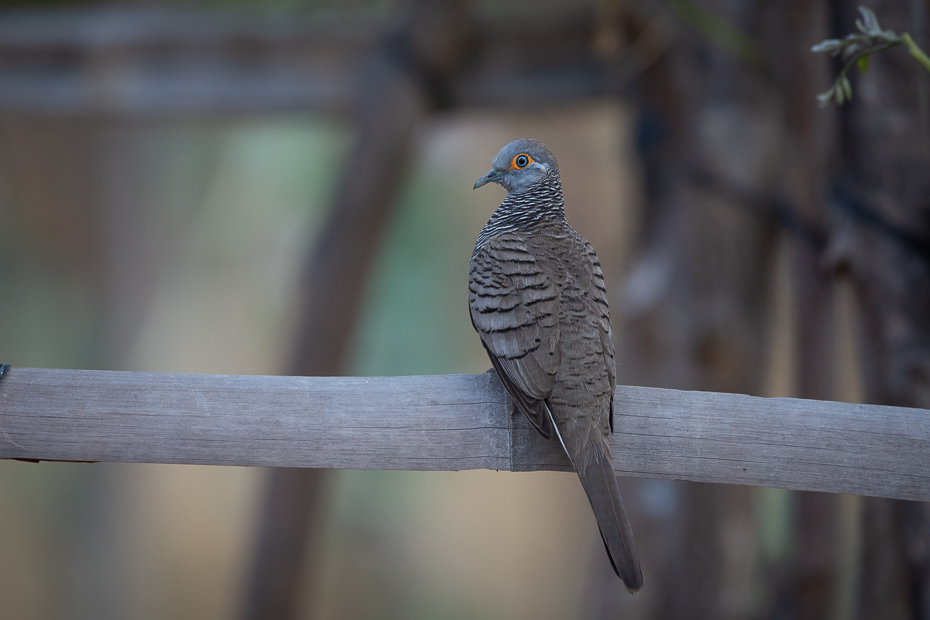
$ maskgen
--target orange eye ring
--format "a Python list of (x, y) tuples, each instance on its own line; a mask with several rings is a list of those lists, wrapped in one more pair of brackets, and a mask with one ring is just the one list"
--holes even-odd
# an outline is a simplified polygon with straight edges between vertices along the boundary
[(511, 161), (510, 169), (522, 169), (526, 167), (535, 161), (533, 158), (526, 153), (520, 153), (513, 157)]

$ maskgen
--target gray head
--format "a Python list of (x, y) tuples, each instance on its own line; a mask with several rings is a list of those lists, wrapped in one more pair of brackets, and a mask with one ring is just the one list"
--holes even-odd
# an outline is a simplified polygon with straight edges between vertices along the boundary
[(492, 162), (493, 169), (476, 181), (474, 188), (480, 187), (490, 182), (498, 183), (508, 190), (508, 194), (520, 193), (526, 191), (536, 183), (547, 176), (549, 172), (558, 170), (558, 164), (553, 154), (543, 143), (530, 139), (519, 139), (511, 142), (502, 148)]

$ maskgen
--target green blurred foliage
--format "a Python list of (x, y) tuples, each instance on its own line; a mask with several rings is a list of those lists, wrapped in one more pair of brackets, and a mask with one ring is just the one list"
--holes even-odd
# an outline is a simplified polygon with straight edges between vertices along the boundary
[(370, 284), (353, 349), (350, 374), (355, 376), (434, 374), (448, 374), (466, 372), (462, 354), (474, 340), (467, 308), (467, 273), (473, 242), (461, 234), (461, 211), (469, 206), (449, 203), (451, 178), (427, 174), (416, 174), (401, 196), (398, 211), (385, 234), (384, 245), (369, 280)]

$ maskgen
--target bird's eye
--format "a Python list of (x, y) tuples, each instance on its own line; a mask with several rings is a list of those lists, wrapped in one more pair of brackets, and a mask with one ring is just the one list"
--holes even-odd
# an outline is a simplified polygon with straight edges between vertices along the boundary
[(528, 154), (522, 153), (514, 157), (512, 161), (512, 167), (516, 169), (520, 169), (524, 168), (534, 161)]

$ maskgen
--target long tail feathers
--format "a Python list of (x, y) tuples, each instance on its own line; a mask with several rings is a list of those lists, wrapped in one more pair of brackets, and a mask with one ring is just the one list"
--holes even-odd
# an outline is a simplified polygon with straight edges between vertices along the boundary
[(642, 588), (643, 582), (639, 559), (633, 540), (632, 531), (625, 513), (616, 476), (614, 472), (609, 454), (604, 447), (596, 444), (591, 447), (595, 452), (594, 458), (589, 460), (586, 466), (580, 462), (575, 463), (580, 478), (593, 510), (609, 557), (614, 570), (629, 591), (633, 594)]

